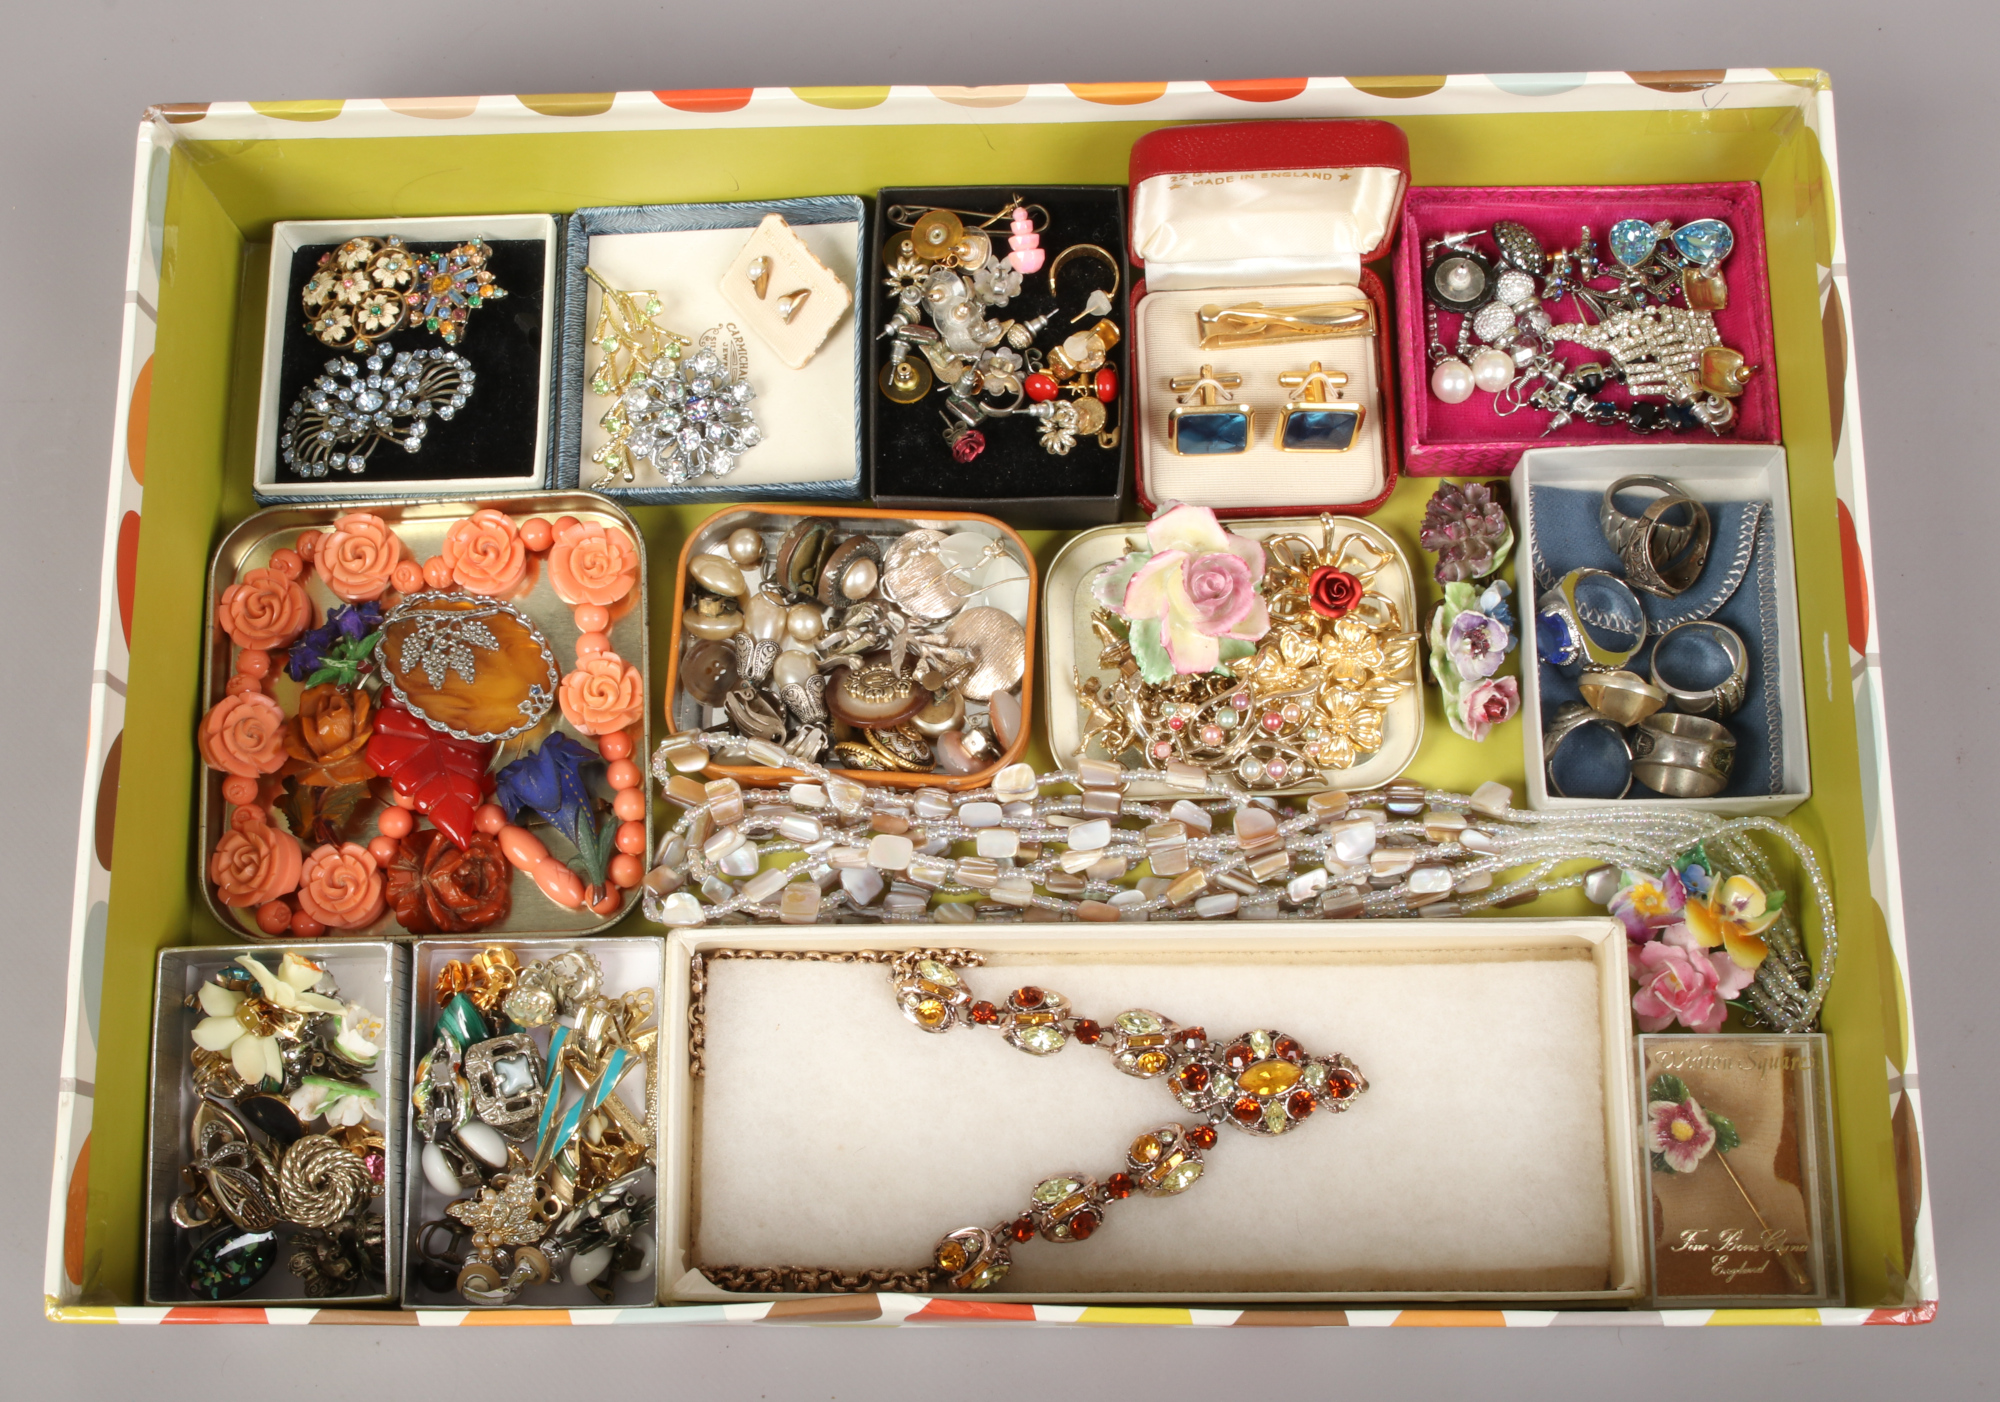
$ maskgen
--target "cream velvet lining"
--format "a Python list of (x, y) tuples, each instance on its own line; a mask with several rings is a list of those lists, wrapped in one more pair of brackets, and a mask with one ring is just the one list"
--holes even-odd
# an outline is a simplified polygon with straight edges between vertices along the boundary
[(1386, 166), (1160, 174), (1139, 182), (1132, 197), (1133, 251), (1144, 263), (1149, 288), (1242, 286), (1255, 282), (1355, 281), (1362, 258), (1383, 243), (1404, 177), (1401, 171)]
[[(851, 306), (832, 330), (830, 343), (801, 368), (793, 369), (749, 327), (743, 327), (756, 420), (765, 436), (725, 479), (699, 478), (699, 486), (799, 483), (849, 479), (853, 473), (857, 429), (856, 364), (847, 342)], [(656, 289), (664, 306), (662, 324), (693, 339), (715, 326), (743, 321), (722, 293), (723, 280), (751, 238), (752, 229), (726, 228), (590, 236), (588, 257), (593, 270), (622, 290)], [(856, 224), (851, 222), (793, 226), (813, 255), (851, 289), (855, 279)], [(609, 440), (598, 420), (612, 401), (586, 393), (582, 423), (581, 480), (588, 485), (600, 471), (589, 457)], [(669, 486), (650, 462), (640, 467), (632, 488)], [(596, 327), (602, 292), (591, 282), (586, 310), (589, 327)], [(602, 352), (587, 346), (585, 373), (596, 366)], [(793, 289), (777, 285), (785, 272), (773, 274), (772, 297)]]
[[(1382, 493), (1385, 477), (1376, 338), (1354, 337), (1199, 350), (1195, 315), (1202, 305), (1257, 301), (1280, 307), (1365, 298), (1355, 285), (1311, 284), (1149, 291), (1136, 307), (1135, 363), (1146, 497), (1156, 503), (1175, 501), (1199, 506), (1252, 508), (1347, 505), (1370, 501)], [(1178, 399), (1168, 381), (1197, 373), (1204, 363), (1245, 378), (1232, 401), (1254, 410), (1252, 444), (1243, 454), (1182, 457), (1168, 448), (1168, 418)], [(1365, 408), (1354, 448), (1340, 454), (1282, 452), (1274, 446), (1282, 412), (1291, 392), (1277, 382), (1280, 372), (1302, 369), (1317, 358), (1325, 369), (1349, 375), (1341, 397)]]

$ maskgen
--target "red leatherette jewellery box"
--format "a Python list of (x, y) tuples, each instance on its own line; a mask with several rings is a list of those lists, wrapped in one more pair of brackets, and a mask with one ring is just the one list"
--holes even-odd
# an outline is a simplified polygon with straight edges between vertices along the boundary
[[(1167, 500), (1209, 506), (1225, 517), (1371, 513), (1387, 499), (1397, 481), (1401, 444), (1395, 383), (1394, 318), (1384, 283), (1366, 264), (1387, 256), (1399, 228), (1409, 173), (1408, 142), (1400, 128), (1387, 121), (1348, 119), (1230, 123), (1157, 129), (1135, 141), (1130, 160), (1133, 267), (1141, 279), (1133, 294), (1132, 354), (1137, 498), (1148, 513)], [(1365, 299), (1374, 305), (1375, 334), (1199, 349), (1196, 314), (1202, 307), (1262, 303), (1274, 309)], [(1249, 442), (1240, 452), (1182, 456), (1169, 448), (1168, 421), (1178, 399), (1168, 381), (1200, 375), (1204, 366), (1242, 380), (1225, 402), (1251, 413)], [(1294, 393), (1278, 376), (1298, 376), (1315, 362), (1347, 379), (1334, 393), (1363, 410), (1347, 451), (1280, 450), (1281, 421)]]

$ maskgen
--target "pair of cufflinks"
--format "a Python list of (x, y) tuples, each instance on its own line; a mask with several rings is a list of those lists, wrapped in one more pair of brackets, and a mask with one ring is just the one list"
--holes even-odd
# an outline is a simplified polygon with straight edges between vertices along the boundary
[[(1256, 437), (1255, 411), (1248, 406), (1222, 402), (1244, 383), (1241, 374), (1215, 371), (1211, 365), (1202, 365), (1199, 375), (1170, 378), (1169, 387), (1179, 393), (1178, 406), (1169, 412), (1167, 445), (1174, 454), (1185, 456), (1233, 455), (1248, 451)], [(1365, 415), (1365, 406), (1344, 401), (1339, 394), (1350, 378), (1341, 371), (1326, 371), (1318, 360), (1303, 370), (1280, 372), (1277, 383), (1293, 391), (1288, 401), (1278, 408), (1279, 420), (1273, 445), (1283, 452), (1344, 453), (1355, 447)]]

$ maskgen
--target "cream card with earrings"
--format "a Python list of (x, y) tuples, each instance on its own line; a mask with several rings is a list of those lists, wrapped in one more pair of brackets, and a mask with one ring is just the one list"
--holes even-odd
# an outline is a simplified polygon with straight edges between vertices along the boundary
[(811, 360), (852, 306), (853, 294), (837, 275), (816, 257), (782, 215), (767, 213), (725, 271), (720, 289), (746, 325), (789, 367), (799, 370)]

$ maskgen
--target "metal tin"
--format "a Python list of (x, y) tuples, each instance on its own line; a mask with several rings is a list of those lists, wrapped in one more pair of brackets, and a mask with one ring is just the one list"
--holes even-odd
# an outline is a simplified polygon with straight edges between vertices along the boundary
[[(387, 521), (420, 560), (437, 554), (447, 529), (479, 509), (496, 509), (517, 518), (538, 514), (552, 522), (565, 515), (626, 532), (639, 556), (639, 579), (630, 609), (613, 619), (609, 634), (612, 649), (650, 678), (646, 539), (625, 510), (601, 495), (578, 491), (552, 491), (454, 499), (344, 501), (337, 504), (273, 507), (250, 516), (225, 535), (211, 558), (205, 606), (202, 711), (223, 698), (233, 668), (234, 645), (215, 620), (219, 595), (246, 570), (266, 565), (275, 550), (290, 546), (302, 530), (329, 527), (340, 514), (369, 511)], [(524, 873), (514, 873), (510, 916), (482, 933), (494, 936), (579, 936), (603, 930), (628, 914), (635, 901), (607, 917), (556, 906)], [(222, 796), (223, 773), (205, 768), (199, 787), (195, 876), (211, 914), (250, 940), (291, 939), (267, 936), (255, 924), (254, 911), (221, 906), (207, 872), (209, 857), (227, 828), (231, 806)], [(558, 599), (543, 567), (538, 565), (531, 593), (510, 603), (539, 629), (559, 659), (573, 658), (578, 632), (571, 607)], [(330, 930), (324, 939), (415, 939), (387, 912), (372, 927), (344, 934)], [(311, 570), (302, 582), (321, 616), (336, 600)], [(651, 704), (642, 716), (634, 757), (650, 753)], [(540, 824), (536, 829), (557, 856), (567, 856), (570, 846), (552, 829)], [(371, 821), (351, 839), (364, 845), (376, 833)], [(648, 852), (654, 839), (651, 806), (646, 816)], [(558, 713), (552, 713), (558, 728), (575, 737)], [(280, 685), (297, 690), (288, 679)]]
[[(422, 939), (407, 947), (410, 975), (401, 1044), (405, 1078), (434, 1043), (439, 1009), (433, 991), (439, 972), (449, 960), (466, 960), (491, 947), (510, 949), (522, 967), (578, 948), (592, 954), (604, 965), (604, 991), (614, 997), (644, 987), (654, 992), (655, 1019), (662, 1041), (653, 1054), (651, 1084), (656, 1087), (665, 1040), (674, 1035), (666, 1020), (666, 937), (650, 936), (486, 940), (470, 935)], [(665, 1297), (665, 1253), (657, 1249), (661, 1212), (656, 1202), (654, 1226), (647, 1230), (657, 1244), (651, 1281), (618, 1281), (614, 1303), (604, 1306), (584, 1287), (566, 1281), (533, 1287), (511, 1305), (472, 1306), (454, 1289), (438, 1292), (425, 1285), (420, 1274), (419, 1236), (427, 1223), (444, 1217), (449, 1199), (430, 1186), (420, 1164), (424, 1145), (406, 1084), (400, 1089), (398, 1129), (409, 1148), (401, 1172), (401, 1221), (405, 1224), (399, 1247), (401, 1299), (406, 1307), (498, 1310), (623, 1309), (654, 1305)], [(654, 1162), (662, 1158), (658, 1115), (650, 1115)], [(628, 1105), (635, 1068), (620, 1079)], [(536, 1041), (546, 1054), (546, 1028)], [(560, 1098), (564, 1088), (551, 1086), (550, 1093)], [(652, 1168), (656, 1194), (661, 1175)], [(644, 1114), (644, 1104), (630, 1107)], [(399, 1191), (393, 1179), (389, 1192)]]
[[(150, 1305), (211, 1304), (181, 1287), (179, 1273), (187, 1253), (167, 1210), (183, 1190), (181, 1170), (190, 1160), (188, 1128), (201, 1100), (187, 1072), (192, 1030), (203, 1014), (185, 1009), (183, 1000), (216, 972), (239, 956), (271, 957), (267, 947), (218, 945), (166, 949), (157, 956), (152, 1029), (151, 1076), (147, 1128), (147, 1220), (145, 1250), (145, 1302)], [(285, 1229), (280, 1228), (279, 1261), (256, 1287), (223, 1305), (336, 1307), (397, 1304), (401, 1297), (403, 1227), (401, 1185), (404, 1143), (409, 954), (405, 947), (384, 940), (289, 943), (285, 950), (328, 966), (344, 999), (359, 1002), (384, 1018), (386, 1047), (366, 1081), (383, 1096), (384, 1190), (379, 1201), (385, 1230), (385, 1277), (380, 1289), (369, 1293), (311, 1298), (285, 1267)]]
[[(1079, 679), (1093, 676), (1108, 682), (1113, 674), (1098, 669), (1091, 617), (1097, 606), (1089, 591), (1098, 572), (1144, 544), (1144, 524), (1126, 523), (1077, 534), (1062, 549), (1049, 566), (1044, 596), (1047, 693), (1045, 704), (1050, 753), (1058, 766), (1070, 764), (1081, 742), (1082, 724), (1077, 694)], [(1411, 666), (1412, 687), (1386, 709), (1384, 747), (1346, 771), (1326, 771), (1306, 784), (1257, 791), (1265, 795), (1297, 795), (1335, 788), (1360, 791), (1392, 782), (1417, 758), (1425, 725), (1422, 648)], [(1370, 521), (1352, 517), (1332, 517), (1332, 528), (1339, 538), (1357, 534), (1392, 555), (1393, 562), (1377, 578), (1376, 587), (1394, 600), (1410, 632), (1421, 632), (1413, 574), (1405, 550), (1389, 532)], [(1281, 533), (1322, 539), (1325, 526), (1291, 517), (1227, 521), (1228, 530), (1258, 540)], [(1127, 790), (1134, 797), (1154, 798), (1177, 793), (1163, 778), (1157, 781), (1134, 780)]]
[[(972, 531), (1008, 543), (1025, 570), (1026, 600), (1016, 618), (1023, 626), (1025, 662), (1020, 684), (1022, 721), (1014, 742), (990, 767), (965, 775), (856, 770), (836, 770), (857, 782), (894, 788), (938, 788), (954, 791), (984, 788), (999, 769), (1022, 758), (1032, 732), (1036, 608), (1039, 585), (1032, 552), (1015, 529), (992, 517), (971, 513), (938, 512), (912, 518), (875, 508), (795, 505), (724, 510), (704, 521), (685, 541), (674, 581), (672, 627), (664, 695), (668, 735), (702, 728), (698, 704), (680, 694), (677, 683), (687, 598), (688, 565), (695, 555), (715, 550), (734, 530), (749, 527), (764, 539), (766, 562), (785, 533), (802, 518), (824, 518), (835, 533), (862, 533), (885, 548), (909, 530)], [(703, 772), (711, 779), (729, 777), (746, 787), (769, 787), (798, 778), (798, 770), (710, 763)]]

